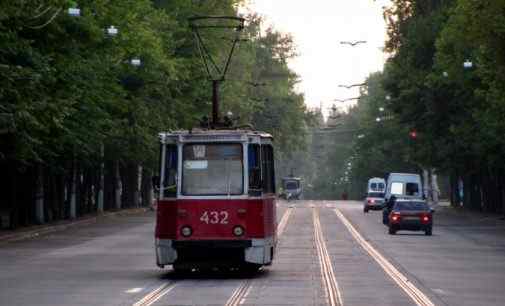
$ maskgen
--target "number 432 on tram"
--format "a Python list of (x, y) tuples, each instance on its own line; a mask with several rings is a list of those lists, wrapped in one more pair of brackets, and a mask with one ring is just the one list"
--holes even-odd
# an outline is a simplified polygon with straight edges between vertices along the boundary
[(264, 265), (270, 265), (274, 257), (277, 239), (276, 234), (275, 180), (272, 136), (261, 132), (246, 130), (195, 130), (160, 134), (161, 149), (160, 160), (160, 178), (155, 187), (158, 191), (155, 239), (157, 266), (173, 265), (174, 270), (184, 271), (208, 268), (246, 268), (255, 270)]

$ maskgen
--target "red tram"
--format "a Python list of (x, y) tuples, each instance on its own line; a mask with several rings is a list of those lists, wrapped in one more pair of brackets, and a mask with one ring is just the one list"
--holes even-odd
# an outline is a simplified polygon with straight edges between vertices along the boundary
[(272, 140), (272, 135), (256, 131), (237, 129), (209, 129), (205, 130), (182, 131), (160, 134), (161, 147), (159, 191), (155, 234), (156, 257), (158, 266), (173, 265), (175, 270), (190, 270), (194, 268), (212, 268), (216, 267), (257, 269), (262, 266), (271, 264), (275, 254), (276, 238), (276, 217), (274, 163)]

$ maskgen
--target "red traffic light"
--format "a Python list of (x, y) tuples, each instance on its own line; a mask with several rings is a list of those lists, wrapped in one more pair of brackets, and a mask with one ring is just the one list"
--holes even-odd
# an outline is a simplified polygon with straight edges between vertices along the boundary
[(409, 132), (409, 135), (411, 139), (416, 139), (418, 135), (417, 136), (417, 131), (413, 130)]

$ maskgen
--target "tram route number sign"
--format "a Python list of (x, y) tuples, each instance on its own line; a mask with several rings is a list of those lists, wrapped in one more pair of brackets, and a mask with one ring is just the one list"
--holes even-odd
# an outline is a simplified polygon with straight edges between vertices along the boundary
[(204, 211), (200, 217), (200, 221), (206, 224), (228, 224), (228, 217), (229, 215), (227, 211)]

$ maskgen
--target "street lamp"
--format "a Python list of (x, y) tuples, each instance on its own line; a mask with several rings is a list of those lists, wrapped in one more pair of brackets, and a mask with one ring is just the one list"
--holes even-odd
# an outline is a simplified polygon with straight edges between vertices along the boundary
[(118, 29), (112, 25), (106, 30), (108, 36), (110, 37), (114, 37), (117, 36), (118, 32)]
[(391, 97), (392, 96), (388, 95), (384, 98), (388, 101), (392, 100), (391, 99)]
[(140, 59), (136, 58), (132, 58), (134, 59), (131, 59), (130, 64), (133, 66), (137, 67), (141, 66), (142, 63)]
[(447, 78), (449, 76), (448, 72), (444, 71), (443, 74), (443, 76)]
[(463, 64), (463, 66), (465, 69), (469, 69), (473, 67), (473, 62), (468, 59), (467, 58)]
[(68, 10), (68, 14), (71, 16), (76, 17), (80, 16), (80, 9), (78, 8), (69, 8)]
[(382, 112), (384, 112), (385, 108), (384, 110), (384, 107), (379, 107), (379, 111)]
[(377, 117), (376, 120), (376, 122), (381, 122), (382, 119), (379, 117)]

